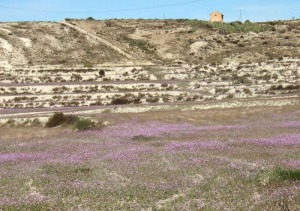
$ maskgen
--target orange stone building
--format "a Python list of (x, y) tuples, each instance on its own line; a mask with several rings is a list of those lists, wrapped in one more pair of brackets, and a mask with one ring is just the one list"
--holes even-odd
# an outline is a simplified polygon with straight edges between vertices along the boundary
[(216, 11), (210, 14), (210, 22), (223, 22), (224, 21), (223, 17), (224, 19), (224, 15), (221, 13)]

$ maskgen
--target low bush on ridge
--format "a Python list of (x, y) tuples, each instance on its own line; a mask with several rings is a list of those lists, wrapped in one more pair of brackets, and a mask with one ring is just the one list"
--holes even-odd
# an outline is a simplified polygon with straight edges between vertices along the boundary
[(72, 115), (66, 115), (61, 112), (56, 112), (58, 113), (55, 113), (51, 116), (46, 124), (46, 127), (52, 128), (50, 127), (56, 127), (64, 124), (67, 125), (73, 125), (74, 130), (75, 129), (82, 130), (90, 129), (93, 124), (93, 123), (90, 119), (84, 118), (80, 119), (78, 116)]
[(74, 124), (79, 118), (77, 116), (73, 115), (65, 115), (61, 112), (56, 112), (50, 117), (46, 124), (46, 127), (52, 128), (50, 127), (56, 127), (63, 124)]
[(267, 31), (271, 31), (274, 29), (273, 28), (270, 24), (266, 23), (253, 23), (249, 21), (248, 20), (243, 23), (238, 21), (227, 23), (212, 22), (200, 20), (188, 20), (187, 22), (190, 26), (195, 28), (202, 27), (213, 28), (217, 29), (222, 33), (228, 34), (233, 33), (248, 32), (252, 31), (257, 33)]

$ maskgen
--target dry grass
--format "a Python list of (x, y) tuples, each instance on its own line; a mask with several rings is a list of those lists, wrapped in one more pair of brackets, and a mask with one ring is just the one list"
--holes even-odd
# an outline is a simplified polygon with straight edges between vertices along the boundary
[(262, 119), (270, 117), (274, 114), (286, 112), (294, 112), (299, 110), (298, 105), (296, 106), (274, 107), (250, 107), (252, 108), (243, 107), (239, 108), (223, 109), (195, 110), (196, 111), (157, 111), (141, 113), (134, 113), (136, 114), (128, 113), (117, 113), (119, 114), (111, 113), (103, 113), (98, 118), (96, 114), (93, 118), (97, 118), (100, 120), (108, 120), (115, 124), (124, 121), (131, 120), (144, 122), (151, 121), (176, 122), (187, 122), (193, 124), (199, 125), (216, 124), (226, 124), (235, 123), (240, 121), (251, 120), (259, 118)]
[(62, 133), (63, 135), (64, 128), (58, 127), (60, 128), (54, 128), (52, 129), (40, 127), (25, 127), (27, 128), (19, 127), (12, 127), (7, 128), (5, 127), (1, 127), (0, 130), (0, 134), (1, 140), (9, 141), (13, 140), (20, 139), (28, 140), (37, 138), (54, 137), (61, 136)]
[(93, 117), (110, 122), (112, 124), (100, 130), (74, 132), (69, 128), (55, 128), (51, 129), (37, 128), (12, 128), (1, 130), (0, 147), (0, 209), (9, 210), (39, 210), (43, 209), (56, 210), (72, 209), (77, 210), (220, 210), (282, 210), (283, 206), (291, 210), (299, 210), (300, 195), (298, 178), (300, 165), (299, 148), (299, 107), (276, 108), (226, 109), (186, 112), (153, 112), (138, 114), (105, 114)]

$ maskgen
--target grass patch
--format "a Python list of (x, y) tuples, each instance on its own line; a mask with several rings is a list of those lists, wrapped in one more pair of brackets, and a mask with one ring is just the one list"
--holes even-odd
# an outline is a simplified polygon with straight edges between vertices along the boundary
[(6, 210), (10, 211), (17, 210), (32, 210), (36, 211), (43, 210), (52, 210), (50, 205), (48, 203), (36, 202), (37, 203), (29, 204), (21, 204), (5, 206), (0, 206), (0, 210)]
[(300, 170), (285, 169), (281, 168), (275, 168), (271, 173), (271, 179), (278, 181), (295, 181), (300, 180)]
[(83, 174), (87, 175), (92, 173), (92, 169), (90, 167), (82, 166), (71, 166), (57, 165), (47, 164), (42, 167), (42, 168), (45, 173), (49, 175), (54, 174), (65, 175), (70, 174), (74, 175), (75, 174)]
[(277, 167), (277, 168), (267, 171), (263, 171), (259, 173), (257, 179), (256, 177), (256, 181), (264, 185), (268, 184), (269, 183), (275, 182), (294, 181), (299, 181), (300, 179), (300, 170), (286, 169), (280, 168), (282, 167)]
[(90, 61), (86, 61), (83, 63), (84, 67), (89, 68), (93, 68), (94, 67), (93, 63), (89, 62)]
[(142, 135), (137, 135), (133, 137), (132, 140), (135, 141), (149, 141), (153, 140), (153, 137), (146, 136)]
[(126, 36), (124, 36), (123, 35), (122, 40), (128, 43), (132, 47), (136, 47), (142, 50), (143, 52), (148, 53), (154, 53), (156, 51), (156, 47), (147, 42), (147, 41), (139, 39), (133, 39)]

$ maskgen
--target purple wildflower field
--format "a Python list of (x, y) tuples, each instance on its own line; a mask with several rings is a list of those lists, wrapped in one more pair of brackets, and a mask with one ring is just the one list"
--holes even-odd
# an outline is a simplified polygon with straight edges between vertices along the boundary
[(278, 168), (295, 171), (300, 170), (300, 119), (299, 112), (282, 113), (261, 117), (260, 114), (248, 119), (236, 119), (226, 122), (215, 122), (210, 124), (154, 120), (144, 121), (132, 118), (127, 121), (120, 121), (100, 129), (78, 132), (68, 128), (57, 130), (58, 135), (7, 140), (0, 136), (0, 209), (7, 210), (300, 210), (300, 180), (278, 179), (274, 173)]

